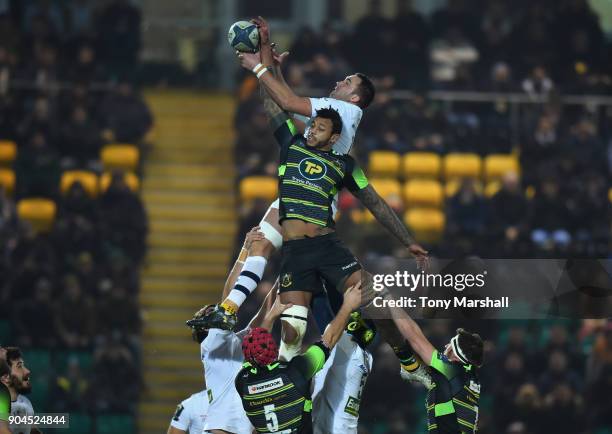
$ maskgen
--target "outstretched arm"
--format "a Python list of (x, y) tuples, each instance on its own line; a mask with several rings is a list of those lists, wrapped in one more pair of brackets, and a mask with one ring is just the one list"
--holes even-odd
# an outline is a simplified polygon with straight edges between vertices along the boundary
[(432, 355), (435, 349), (429, 341), (424, 335), (418, 324), (401, 308), (391, 308), (389, 310), (396, 325), (399, 331), (409, 343), (416, 354), (422, 359), (425, 364), (431, 365)]
[(256, 314), (248, 324), (247, 328), (261, 327), (265, 327), (264, 322), (266, 318), (271, 310), (275, 302), (278, 288), (278, 278), (275, 283), (271, 289), (266, 296), (260, 308)]
[(388, 204), (375, 190), (370, 183), (364, 188), (353, 193), (361, 202), (387, 230), (393, 234), (420, 262), (424, 261), (428, 252), (418, 245), (408, 229), (395, 212)]

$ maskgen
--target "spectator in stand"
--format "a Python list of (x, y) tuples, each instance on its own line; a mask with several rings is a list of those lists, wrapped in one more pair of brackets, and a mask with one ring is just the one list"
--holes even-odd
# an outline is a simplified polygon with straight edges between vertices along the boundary
[(582, 391), (584, 381), (580, 379), (576, 372), (569, 367), (568, 358), (567, 354), (559, 350), (554, 350), (549, 356), (547, 370), (542, 373), (539, 380), (539, 387), (543, 394), (548, 394), (553, 392), (556, 385), (563, 384), (567, 384), (573, 391), (578, 392)]
[(17, 130), (18, 134), (18, 138), (21, 143), (26, 144), (31, 139), (34, 134), (39, 133), (43, 134), (50, 143), (54, 144), (57, 134), (57, 121), (54, 116), (52, 107), (48, 98), (40, 97), (35, 100), (33, 110), (19, 125)]
[(61, 163), (63, 168), (70, 169), (98, 168), (99, 152), (102, 146), (102, 139), (101, 134), (94, 122), (90, 118), (87, 110), (85, 106), (76, 105), (73, 109), (70, 119), (63, 126), (60, 131), (60, 149), (64, 157)]
[(239, 169), (239, 177), (254, 175), (264, 175), (275, 176), (277, 169), (276, 160), (272, 160), (268, 157), (274, 154), (278, 148), (269, 126), (267, 117), (260, 104), (252, 106), (252, 112), (246, 116), (246, 121), (242, 122), (237, 125), (236, 161)]
[(141, 96), (135, 92), (132, 84), (131, 84), (123, 78), (118, 85), (115, 91), (107, 95), (101, 102), (98, 114), (98, 122), (103, 130), (103, 136), (107, 142), (121, 142), (136, 143), (140, 142), (152, 126), (153, 120), (148, 107)]
[(397, 3), (397, 13), (392, 22), (393, 29), (397, 46), (397, 51), (403, 54), (398, 57), (394, 75), (399, 88), (416, 88), (421, 89), (425, 87), (428, 82), (429, 72), (429, 64), (428, 60), (430, 31), (428, 23), (421, 14), (414, 9), (413, 0), (399, 0)]
[(512, 352), (507, 354), (501, 365), (498, 369), (502, 375), (498, 376), (495, 385), (493, 389), (495, 394), (494, 405), (494, 411), (496, 415), (503, 415), (507, 410), (507, 403), (513, 402), (520, 387), (529, 380), (529, 374), (525, 366), (524, 359), (521, 353)]
[(97, 322), (97, 335), (108, 335), (115, 331), (119, 331), (127, 336), (130, 341), (137, 340), (141, 329), (141, 318), (138, 300), (126, 291), (125, 287), (116, 284), (111, 290), (103, 294), (98, 303), (98, 314), (100, 318), (113, 318), (113, 322), (105, 321), (101, 321)]
[(146, 238), (148, 231), (148, 224), (143, 203), (139, 196), (130, 190), (121, 172), (113, 172), (108, 190), (100, 197), (100, 220), (103, 226), (101, 231), (107, 241), (122, 249), (125, 253), (135, 264), (140, 263), (145, 254)]
[(129, 0), (111, 0), (104, 10), (101, 11), (97, 24), (97, 30), (98, 40), (101, 52), (101, 56), (108, 65), (110, 69), (116, 73), (124, 73), (132, 71), (136, 64), (141, 46), (141, 13), (139, 9), (133, 6)]
[(524, 144), (521, 149), (521, 166), (525, 175), (525, 183), (529, 185), (534, 185), (537, 181), (540, 175), (537, 171), (542, 171), (543, 167), (548, 167), (548, 170), (554, 170), (561, 148), (559, 142), (557, 127), (554, 117), (547, 114), (542, 114), (537, 121), (537, 125), (530, 136), (524, 139)]
[(544, 417), (547, 422), (546, 429), (552, 432), (558, 432), (575, 433), (579, 432), (584, 428), (583, 415), (583, 404), (582, 399), (574, 387), (567, 383), (561, 382), (557, 382), (550, 393), (544, 399), (545, 408)]
[(518, 175), (512, 172), (505, 174), (502, 180), (502, 188), (490, 199), (490, 228), (492, 237), (496, 241), (502, 241), (505, 246), (504, 251), (511, 254), (515, 252), (514, 248), (528, 228), (524, 218), (528, 209), (528, 204), (521, 187)]
[(80, 286), (86, 294), (97, 294), (99, 286), (103, 278), (101, 269), (96, 268), (93, 258), (93, 255), (89, 252), (84, 251), (79, 253), (70, 269), (79, 279)]
[(448, 237), (452, 240), (458, 250), (458, 255), (467, 254), (475, 251), (485, 233), (487, 217), (487, 205), (481, 194), (476, 190), (476, 181), (470, 178), (462, 179), (459, 189), (456, 194), (449, 199), (447, 209), (447, 215), (448, 223), (446, 229)]
[(64, 30), (64, 15), (59, 5), (51, 0), (36, 0), (29, 3), (25, 8), (24, 24), (25, 30), (32, 30), (34, 17), (42, 17), (49, 22), (58, 33), (62, 33)]
[(591, 384), (587, 393), (587, 404), (586, 408), (587, 414), (587, 426), (593, 430), (602, 429), (606, 429), (612, 426), (612, 400), (609, 399), (609, 394), (612, 389), (612, 362), (609, 361), (602, 365), (600, 370), (594, 380)]
[(93, 380), (90, 386), (91, 393), (95, 392), (93, 406), (93, 411), (107, 411), (111, 412), (134, 411), (138, 402), (137, 398), (141, 382), (140, 372), (131, 353), (127, 347), (121, 343), (120, 336), (115, 335), (97, 349), (94, 356)]
[(392, 74), (394, 64), (393, 59), (396, 57), (397, 49), (394, 30), (390, 20), (382, 15), (381, 0), (369, 0), (367, 12), (354, 26), (351, 47), (351, 60), (358, 70), (375, 77), (381, 77)]
[(66, 5), (68, 14), (70, 34), (74, 36), (83, 36), (92, 32), (93, 20), (93, 14), (91, 0), (73, 0)]
[(57, 332), (54, 326), (54, 317), (55, 313), (52, 299), (53, 291), (52, 284), (48, 279), (42, 278), (36, 282), (33, 299), (26, 299), (14, 304), (14, 309), (12, 313), (12, 323), (14, 326), (16, 341), (20, 346), (29, 347), (53, 348), (57, 343)]
[(486, 2), (484, 14), (481, 21), (482, 38), (477, 40), (482, 57), (481, 70), (486, 70), (504, 60), (508, 54), (509, 39), (512, 33), (514, 24), (512, 15), (508, 9), (508, 4), (502, 0), (492, 0)]
[(20, 150), (15, 165), (15, 169), (17, 177), (17, 192), (19, 197), (32, 196), (55, 197), (60, 177), (59, 155), (49, 142), (46, 136), (41, 132), (35, 132), (28, 141), (27, 145)]
[(530, 227), (533, 228), (531, 234), (531, 239), (537, 247), (545, 251), (551, 251), (555, 249), (565, 250), (571, 242), (571, 236), (568, 230), (571, 223), (569, 220), (569, 209), (566, 201), (560, 193), (560, 188), (558, 183), (553, 179), (546, 179), (542, 181), (530, 203)]
[(84, 295), (78, 280), (75, 275), (67, 275), (63, 281), (63, 285), (64, 289), (56, 305), (55, 320), (55, 328), (59, 336), (61, 345), (69, 349), (87, 349), (92, 345), (94, 323), (96, 322), (96, 312), (94, 309), (93, 302), (89, 295)]
[(543, 416), (543, 401), (538, 389), (533, 383), (525, 383), (519, 387), (513, 400), (510, 404), (510, 408), (498, 415), (497, 422), (500, 429), (513, 421), (519, 421), (525, 424), (529, 433), (540, 433), (546, 426)]
[(87, 402), (89, 398), (87, 394), (89, 382), (84, 373), (78, 358), (71, 357), (66, 368), (66, 372), (62, 372), (55, 380), (55, 384), (51, 387), (50, 399), (51, 407), (54, 412), (66, 412), (75, 411), (82, 412), (86, 411), (88, 407)]
[(530, 97), (547, 96), (554, 90), (555, 86), (553, 81), (549, 76), (546, 69), (543, 65), (538, 65), (532, 69), (530, 74), (522, 83), (522, 88)]
[(105, 82), (107, 79), (103, 66), (98, 63), (96, 57), (96, 53), (92, 44), (85, 42), (80, 44), (76, 50), (76, 62), (71, 62), (64, 74), (66, 78), (70, 81), (87, 85), (94, 83), (98, 83)]

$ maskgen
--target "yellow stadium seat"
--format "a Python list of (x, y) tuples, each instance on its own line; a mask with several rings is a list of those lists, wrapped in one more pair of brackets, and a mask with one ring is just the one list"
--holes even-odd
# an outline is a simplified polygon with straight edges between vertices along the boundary
[(401, 160), (399, 154), (391, 151), (374, 151), (369, 154), (368, 176), (391, 177), (397, 177), (399, 173)]
[(14, 171), (8, 169), (0, 168), (0, 187), (3, 187), (7, 195), (12, 195), (14, 191), (15, 187), (16, 177)]
[(140, 155), (139, 150), (136, 146), (128, 144), (114, 144), (105, 146), (101, 151), (101, 159), (105, 169), (107, 170), (114, 169), (120, 169), (128, 171), (134, 171), (138, 168)]
[(480, 178), (482, 167), (482, 160), (477, 154), (469, 153), (451, 153), (445, 156), (443, 163), (445, 180), (470, 177), (475, 178)]
[(243, 179), (240, 183), (240, 196), (243, 201), (255, 199), (264, 199), (272, 201), (277, 198), (278, 192), (278, 179), (274, 177), (258, 176), (251, 176)]
[(608, 199), (612, 204), (612, 187), (611, 187), (608, 192)]
[(433, 207), (438, 208), (443, 205), (444, 198), (444, 194), (442, 186), (438, 181), (432, 180), (412, 180), (404, 184), (404, 199), (405, 203), (408, 208), (421, 207)]
[(17, 205), (17, 210), (19, 218), (30, 223), (35, 231), (42, 232), (46, 232), (50, 231), (54, 223), (57, 210), (56, 208), (56, 204), (51, 200), (43, 198), (27, 198), (19, 201)]
[(6, 140), (0, 140), (0, 165), (9, 165), (16, 159), (17, 153), (17, 147), (15, 142)]
[[(451, 179), (445, 183), (445, 192), (447, 199), (457, 194), (460, 188), (462, 180), (460, 179)], [(475, 189), (478, 194), (483, 194), (483, 187), (481, 181), (475, 181)]]
[(380, 196), (386, 199), (390, 196), (394, 195), (401, 196), (401, 186), (399, 182), (394, 179), (377, 178), (373, 178), (369, 180), (370, 183)]
[[(130, 172), (123, 172), (122, 174), (125, 181), (130, 190), (134, 192), (138, 192), (140, 187), (140, 181), (138, 177), (134, 173)], [(100, 179), (100, 192), (106, 192), (110, 185), (112, 177), (112, 172), (104, 172)]]
[(62, 175), (60, 183), (60, 190), (64, 195), (76, 181), (80, 182), (83, 186), (85, 190), (90, 197), (96, 197), (98, 193), (98, 178), (96, 174), (88, 171), (74, 170), (69, 171), (65, 171)]
[(423, 208), (416, 208), (406, 212), (404, 216), (404, 220), (407, 225), (413, 232), (417, 240), (417, 241), (428, 242), (436, 242), (441, 238), (444, 232), (446, 220), (443, 212), (437, 209)]
[(440, 177), (441, 167), (441, 160), (440, 156), (434, 153), (424, 152), (412, 152), (407, 154), (403, 158), (403, 174), (406, 179), (419, 178), (433, 178), (437, 179)]
[(493, 197), (501, 188), (501, 184), (498, 180), (494, 180), (487, 183), (484, 191), (486, 197), (489, 198)]
[(497, 179), (499, 179), (509, 172), (513, 172), (520, 175), (520, 165), (517, 157), (511, 154), (492, 154), (485, 157), (484, 164), (484, 174), (485, 180), (490, 181)]

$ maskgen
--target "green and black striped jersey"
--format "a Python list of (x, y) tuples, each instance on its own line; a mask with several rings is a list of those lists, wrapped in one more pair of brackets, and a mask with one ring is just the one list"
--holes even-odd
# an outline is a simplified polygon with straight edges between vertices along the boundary
[(335, 227), (332, 204), (335, 196), (342, 188), (347, 188), (354, 193), (368, 186), (368, 181), (363, 171), (351, 156), (338, 154), (334, 151), (321, 151), (308, 146), (304, 137), (297, 134), (293, 121), (289, 120), (276, 129), (274, 134), (281, 147), (279, 171), (279, 220), (296, 219), (326, 227)]
[(322, 369), (329, 355), (329, 350), (320, 342), (311, 346), (306, 353), (292, 359), (290, 363), (276, 362), (263, 367), (254, 366), (247, 362), (237, 376), (235, 382), (236, 388), (242, 400), (244, 409), (251, 423), (258, 433), (301, 434), (312, 434), (312, 429), (310, 384), (313, 376)]
[(11, 398), (10, 393), (7, 387), (0, 383), (0, 421), (8, 421), (11, 410)]
[(430, 434), (466, 434), (476, 432), (478, 419), (478, 406), (480, 391), (480, 384), (474, 366), (451, 362), (442, 354), (434, 350), (431, 362), (431, 375), (434, 386), (429, 392), (426, 400), (427, 408), (428, 430)]

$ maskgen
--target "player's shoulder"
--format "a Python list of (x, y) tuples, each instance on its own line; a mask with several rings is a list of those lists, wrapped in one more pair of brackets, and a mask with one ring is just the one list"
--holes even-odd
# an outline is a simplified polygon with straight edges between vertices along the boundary
[(329, 97), (324, 97), (320, 98), (310, 99), (316, 102), (316, 106), (320, 108), (330, 107), (334, 109), (357, 113), (361, 113), (362, 109), (358, 106), (352, 103), (338, 99)]

